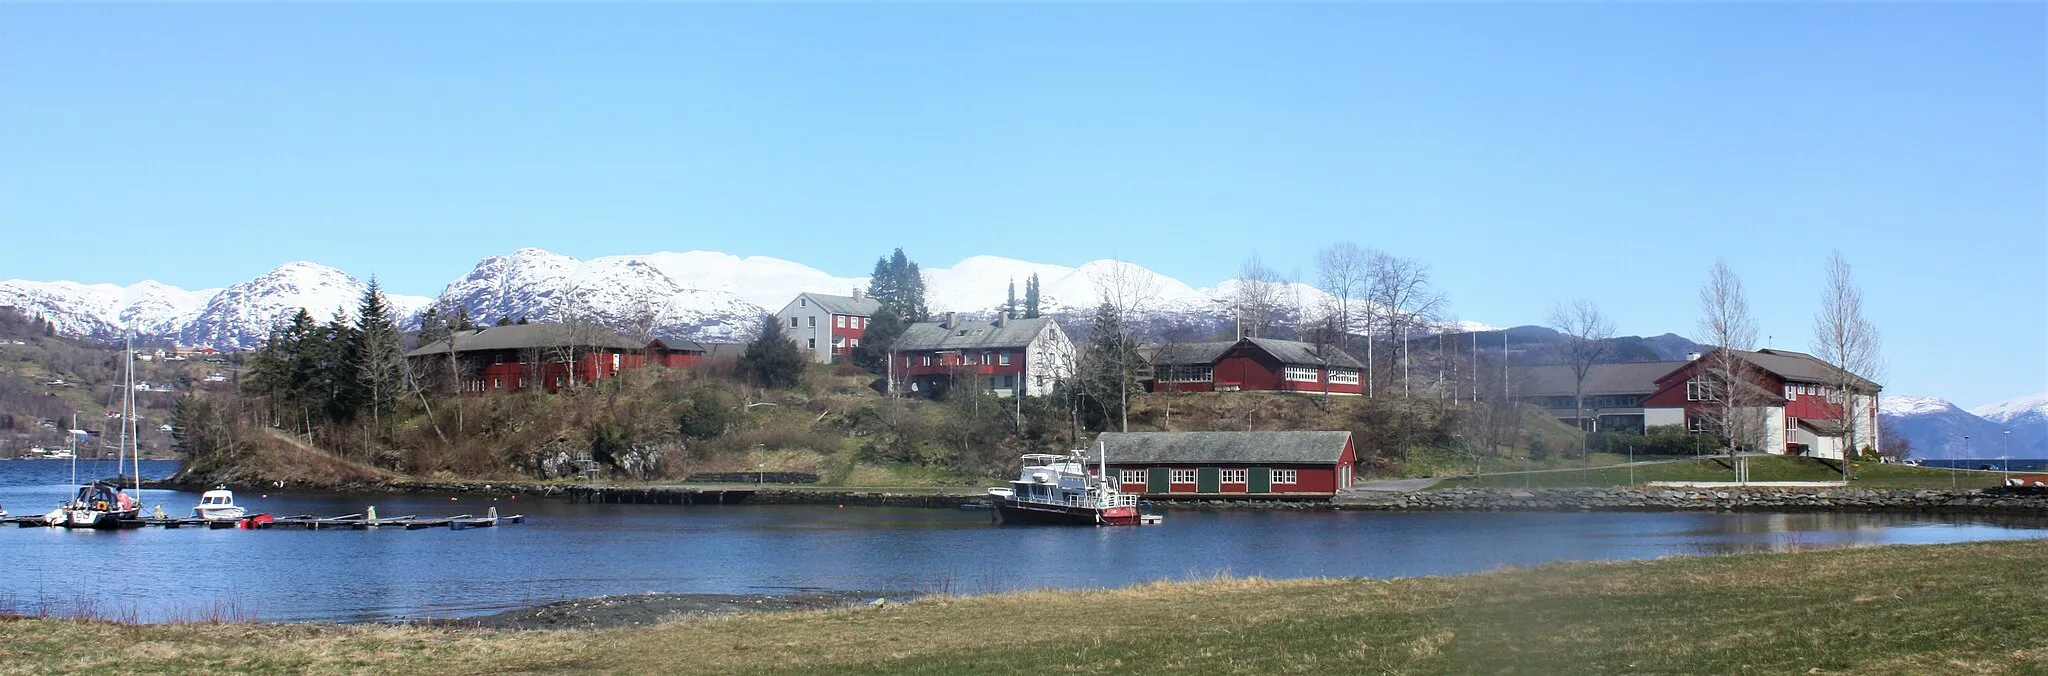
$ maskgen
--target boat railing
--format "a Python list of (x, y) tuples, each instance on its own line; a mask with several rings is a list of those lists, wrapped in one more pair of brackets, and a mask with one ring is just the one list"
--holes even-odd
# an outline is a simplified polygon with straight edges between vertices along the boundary
[(1105, 500), (1098, 500), (1094, 497), (1076, 493), (1071, 493), (1061, 496), (1036, 496), (1025, 494), (1013, 494), (1012, 498), (1019, 502), (1023, 502), (1084, 508), (1136, 506), (1138, 502), (1138, 496), (1134, 494), (1119, 493), (1111, 495)]

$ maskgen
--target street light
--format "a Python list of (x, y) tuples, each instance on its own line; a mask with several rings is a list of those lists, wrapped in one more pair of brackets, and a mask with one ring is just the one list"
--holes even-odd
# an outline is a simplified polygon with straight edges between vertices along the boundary
[(2003, 442), (2002, 451), (2003, 465), (2004, 469), (2003, 484), (2007, 486), (2011, 486), (2010, 471), (2010, 450), (2009, 446), (2010, 438), (2010, 430), (2004, 430), (2002, 434)]

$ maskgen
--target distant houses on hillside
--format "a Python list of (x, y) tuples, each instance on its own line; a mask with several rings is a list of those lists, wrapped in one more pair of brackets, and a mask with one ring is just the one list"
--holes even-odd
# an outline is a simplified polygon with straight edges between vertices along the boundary
[(960, 319), (956, 313), (948, 313), (943, 321), (911, 324), (891, 346), (888, 369), (888, 390), (895, 393), (935, 393), (966, 380), (1000, 396), (1040, 396), (1051, 393), (1058, 382), (1073, 377), (1075, 368), (1075, 348), (1063, 328), (1052, 318), (1015, 319), (1000, 315), (987, 322)]
[(416, 373), (446, 372), (446, 360), (453, 360), (460, 391), (470, 394), (525, 391), (536, 388), (551, 393), (575, 383), (586, 383), (614, 377), (627, 370), (653, 365), (688, 367), (708, 351), (701, 345), (688, 341), (666, 342), (658, 339), (640, 343), (598, 326), (533, 323), (489, 327), (455, 332), (451, 336), (422, 345), (404, 355)]
[(864, 297), (860, 290), (855, 289), (850, 297), (807, 292), (799, 294), (775, 314), (775, 320), (781, 324), (784, 334), (813, 361), (819, 363), (832, 363), (850, 356), (853, 349), (860, 345), (871, 319), (882, 306), (877, 300)]

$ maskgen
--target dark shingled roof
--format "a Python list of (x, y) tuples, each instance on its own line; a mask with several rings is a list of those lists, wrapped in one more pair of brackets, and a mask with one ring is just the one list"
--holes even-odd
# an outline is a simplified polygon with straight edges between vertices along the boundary
[[(1825, 362), (1809, 354), (1785, 350), (1763, 349), (1754, 352), (1737, 352), (1748, 361), (1787, 380), (1827, 384), (1835, 381), (1834, 369)], [(1880, 388), (1874, 383), (1851, 373), (1855, 387), (1872, 391)]]
[[(1656, 380), (1688, 363), (1681, 361), (1605, 364), (1596, 364), (1588, 371), (1584, 386), (1584, 395), (1651, 394), (1657, 390)], [(1511, 380), (1519, 396), (1569, 396), (1574, 394), (1574, 375), (1570, 365), (1519, 366), (1510, 368)]]
[(880, 301), (867, 297), (858, 299), (848, 296), (840, 296), (809, 292), (799, 294), (808, 298), (828, 313), (872, 317), (881, 307)]
[(938, 322), (924, 322), (910, 325), (892, 345), (893, 351), (962, 350), (1025, 347), (1049, 324), (1057, 328), (1057, 323), (1050, 317), (1027, 319), (1008, 319), (1000, 328), (989, 322), (959, 320), (955, 322), (950, 328)]
[[(1247, 338), (1246, 340), (1276, 358), (1285, 365), (1318, 366), (1326, 365), (1345, 368), (1363, 368), (1363, 364), (1348, 354), (1333, 346), (1318, 346), (1303, 342), (1264, 338)], [(1213, 364), (1239, 341), (1216, 341), (1159, 345), (1151, 348), (1149, 360), (1156, 365)]]
[[(1349, 431), (1226, 431), (1218, 432), (1105, 432), (1098, 438), (1110, 464), (1195, 463), (1271, 463), (1328, 464), (1338, 462), (1351, 435)], [(1090, 450), (1089, 457), (1094, 462), (1095, 450)]]
[[(572, 337), (576, 346), (636, 351), (645, 349), (647, 345), (633, 342), (613, 331), (599, 327), (589, 327), (579, 332), (564, 324), (546, 323), (532, 323), (490, 327), (458, 332), (454, 336), (457, 353), (490, 350), (554, 348), (571, 344)], [(418, 347), (405, 356), (412, 357), (446, 354), (448, 350), (448, 339), (441, 339)], [(701, 351), (702, 347), (688, 341), (680, 341), (668, 345), (670, 349), (682, 351)]]

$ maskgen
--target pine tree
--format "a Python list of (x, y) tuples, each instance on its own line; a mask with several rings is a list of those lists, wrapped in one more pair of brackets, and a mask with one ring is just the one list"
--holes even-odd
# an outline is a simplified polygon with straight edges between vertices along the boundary
[(382, 420), (396, 409), (399, 394), (403, 386), (404, 366), (399, 334), (377, 280), (373, 276), (360, 301), (356, 323), (350, 337), (355, 342), (350, 352), (355, 356), (358, 379), (356, 386), (370, 415), (373, 430), (382, 433)]
[(760, 333), (753, 342), (749, 344), (739, 359), (739, 369), (752, 382), (767, 388), (786, 388), (798, 384), (805, 367), (805, 360), (794, 344), (783, 333), (780, 322), (770, 315), (766, 320)]
[(855, 347), (852, 356), (853, 363), (876, 374), (887, 373), (887, 364), (890, 348), (909, 325), (891, 306), (883, 305), (870, 319), (859, 346)]
[(495, 325), (500, 327), (513, 325), (514, 323), (513, 319), (509, 316), (503, 316), (497, 321)]
[(448, 338), (451, 332), (448, 321), (441, 315), (437, 307), (429, 307), (421, 314), (419, 332), (416, 339), (416, 345), (423, 346)]
[(1016, 285), (1014, 279), (1009, 280), (1006, 300), (1001, 309), (1001, 314), (1006, 317), (1016, 317), (1019, 312), (1019, 306), (1016, 291)]
[(925, 299), (925, 287), (918, 265), (908, 259), (901, 248), (896, 248), (890, 257), (878, 259), (870, 281), (869, 296), (886, 306), (894, 308), (899, 316), (910, 322), (924, 321), (929, 314)]
[(1038, 274), (1034, 273), (1027, 280), (1023, 314), (1023, 318), (1040, 318), (1040, 290)]
[(474, 330), (476, 327), (466, 308), (458, 308), (454, 317), (450, 322), (450, 328), (451, 332), (467, 331)]

